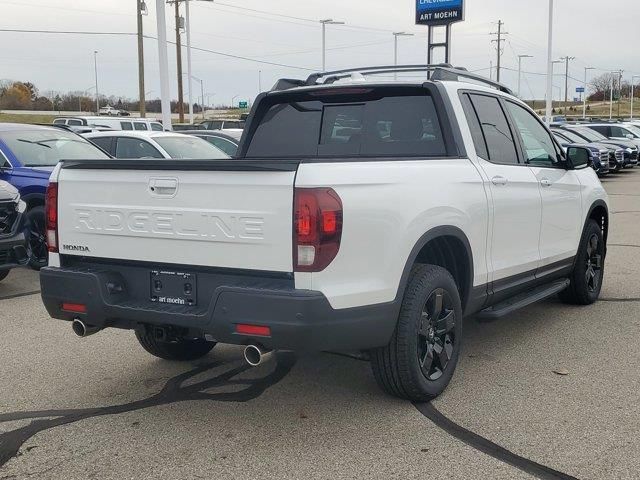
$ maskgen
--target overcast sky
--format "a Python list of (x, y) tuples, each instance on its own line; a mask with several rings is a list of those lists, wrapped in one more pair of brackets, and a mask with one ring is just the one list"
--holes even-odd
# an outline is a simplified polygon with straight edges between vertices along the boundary
[[(267, 89), (280, 77), (301, 77), (321, 67), (321, 28), (317, 20), (331, 18), (346, 22), (346, 26), (328, 26), (327, 31), (327, 68), (334, 68), (393, 63), (393, 31), (408, 31), (416, 36), (400, 38), (400, 63), (426, 63), (426, 28), (414, 24), (414, 0), (223, 0), (215, 3), (192, 0), (192, 42), (195, 47), (299, 68), (283, 67), (230, 58), (203, 51), (193, 51), (193, 75), (203, 79), (205, 94), (216, 94), (215, 103), (230, 103), (232, 96), (251, 100), (258, 92), (258, 72), (262, 70), (262, 88)], [(137, 52), (135, 36), (19, 33), (0, 32), (0, 78), (34, 82), (41, 91), (87, 90), (94, 85), (93, 52), (98, 49), (99, 90), (103, 94), (135, 98), (137, 94)], [(538, 75), (546, 70), (547, 0), (466, 0), (466, 21), (453, 26), (452, 62), (488, 76), (491, 59), (495, 62), (496, 52), (489, 33), (496, 30), (496, 22), (501, 18), (507, 32), (503, 59), (503, 82), (517, 89), (517, 55), (526, 54), (535, 56), (523, 61), (524, 76), (522, 94), (525, 98), (544, 97), (544, 76)], [(569, 55), (577, 58), (571, 62), (570, 76), (582, 80), (585, 67), (608, 70), (623, 69), (627, 78), (640, 73), (640, 0), (555, 0), (555, 58)], [(0, 29), (51, 30), (136, 33), (135, 0), (0, 0)], [(152, 99), (159, 95), (157, 41), (145, 39), (146, 89)], [(144, 18), (145, 35), (156, 36), (156, 0), (147, 0), (149, 15)], [(168, 45), (172, 98), (177, 96), (175, 45)], [(170, 40), (175, 40), (173, 6), (167, 6), (167, 23)], [(559, 75), (554, 79), (556, 99), (564, 87), (564, 78)], [(200, 96), (200, 84), (194, 81), (194, 95)], [(571, 80), (570, 92), (574, 92), (578, 82)], [(556, 73), (564, 72), (564, 66), (556, 65)]]

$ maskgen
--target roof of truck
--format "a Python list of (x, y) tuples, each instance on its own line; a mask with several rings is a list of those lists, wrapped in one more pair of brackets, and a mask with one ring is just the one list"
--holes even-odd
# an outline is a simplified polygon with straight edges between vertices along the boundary
[(181, 137), (186, 136), (180, 132), (150, 131), (134, 131), (108, 130), (110, 131), (94, 132), (81, 135), (87, 138), (111, 137), (115, 136), (120, 137), (143, 138), (175, 137)]

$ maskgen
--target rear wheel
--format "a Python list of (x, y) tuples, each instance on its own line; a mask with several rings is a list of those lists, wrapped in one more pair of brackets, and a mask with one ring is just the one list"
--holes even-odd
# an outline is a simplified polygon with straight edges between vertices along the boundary
[(137, 338), (139, 342), (146, 351), (152, 355), (166, 360), (185, 361), (195, 360), (205, 356), (215, 347), (216, 343), (207, 341), (203, 339), (196, 339), (178, 338), (170, 341), (159, 339), (153, 328), (146, 328), (135, 332)]
[(0, 271), (0, 281), (4, 280), (8, 275), (10, 271), (8, 270), (4, 271)]
[(442, 393), (452, 378), (459, 356), (462, 337), (462, 313), (460, 296), (455, 281), (449, 272), (442, 267), (430, 265), (418, 265), (413, 268), (402, 304), (397, 326), (390, 343), (385, 347), (376, 349), (371, 352), (371, 360), (373, 372), (379, 386), (389, 394), (414, 401), (428, 401)]
[(585, 230), (576, 260), (575, 266), (570, 278), (570, 286), (560, 294), (561, 299), (567, 303), (581, 305), (589, 305), (595, 302), (599, 297), (602, 286), (604, 273), (605, 245), (603, 233), (601, 228), (595, 220), (589, 220)]
[(30, 253), (29, 260), (29, 266), (35, 270), (39, 270), (48, 264), (48, 251), (46, 243), (46, 236), (45, 213), (43, 206), (37, 206), (28, 211), (26, 215), (29, 226), (29, 249)]

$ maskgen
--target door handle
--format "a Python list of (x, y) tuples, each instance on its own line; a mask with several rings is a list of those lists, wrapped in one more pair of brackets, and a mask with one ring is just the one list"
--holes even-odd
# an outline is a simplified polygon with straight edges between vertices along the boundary
[(506, 185), (508, 183), (508, 179), (502, 176), (494, 176), (491, 180), (491, 183), (492, 181), (493, 185), (500, 186)]
[(173, 196), (177, 193), (178, 183), (177, 179), (165, 178), (157, 178), (155, 179), (150, 179), (149, 186), (151, 193), (156, 195), (163, 196)]
[(546, 179), (542, 179), (540, 182), (540, 184), (544, 187), (550, 187), (552, 186), (552, 182), (550, 180)]

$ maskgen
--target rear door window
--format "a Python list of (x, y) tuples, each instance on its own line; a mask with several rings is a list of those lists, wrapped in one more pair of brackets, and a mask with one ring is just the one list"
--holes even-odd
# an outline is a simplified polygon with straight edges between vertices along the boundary
[(115, 157), (121, 159), (154, 158), (164, 158), (160, 151), (148, 142), (144, 140), (133, 138), (121, 137), (123, 138), (117, 138)]
[(439, 120), (433, 100), (423, 89), (413, 95), (382, 96), (374, 94), (372, 90), (367, 90), (362, 95), (348, 95), (350, 101), (339, 101), (343, 95), (332, 95), (320, 100), (309, 100), (275, 104), (263, 115), (252, 137), (247, 153), (247, 157), (313, 157), (352, 156), (372, 157), (379, 156), (445, 156), (447, 152)]
[(611, 131), (610, 127), (606, 126), (590, 126), (590, 128), (606, 137), (612, 137)]
[(133, 130), (133, 126), (131, 122), (120, 122), (120, 123), (122, 130), (126, 130), (128, 131)]
[(110, 154), (112, 154), (112, 147), (113, 137), (96, 137), (94, 138), (90, 138), (89, 140), (96, 145), (106, 152)]
[(134, 126), (135, 130), (145, 131), (147, 130), (147, 126), (145, 123), (141, 122), (134, 122)]
[(497, 98), (492, 96), (476, 94), (472, 94), (470, 97), (478, 117), (487, 147), (490, 162), (505, 164), (518, 164), (518, 157), (514, 139), (505, 114)]

